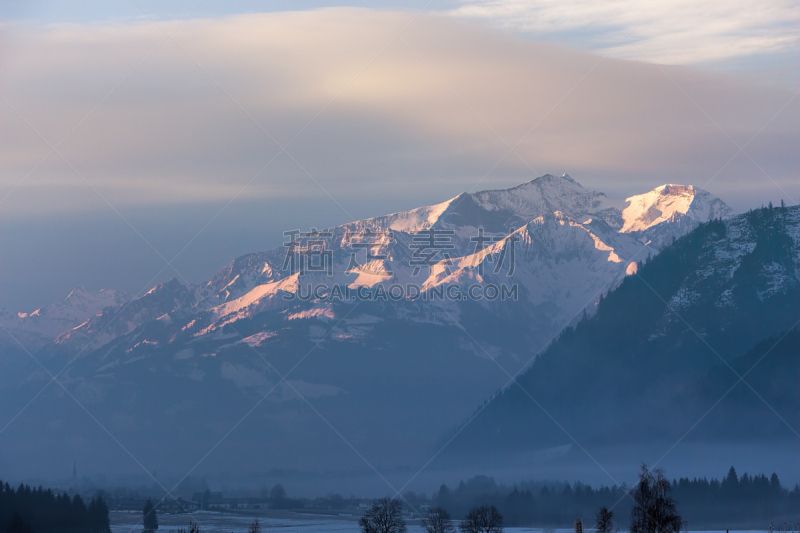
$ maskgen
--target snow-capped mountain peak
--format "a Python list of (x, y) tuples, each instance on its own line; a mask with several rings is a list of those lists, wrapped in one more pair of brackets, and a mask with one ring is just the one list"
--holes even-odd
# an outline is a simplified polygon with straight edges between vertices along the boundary
[(727, 218), (733, 214), (732, 210), (723, 202), (706, 191), (689, 185), (665, 184), (643, 194), (632, 196), (626, 199), (628, 205), (622, 211), (623, 225), (620, 232), (626, 233), (647, 230), (654, 226), (681, 216), (687, 216), (699, 222), (710, 220), (716, 218)]
[(560, 211), (573, 218), (578, 218), (587, 213), (602, 209), (607, 200), (603, 193), (587, 190), (567, 174), (559, 177), (551, 174), (546, 174), (528, 182), (508, 189), (483, 191), (470, 195), (476, 204), (487, 211), (504, 211), (516, 216), (523, 224), (542, 214)]

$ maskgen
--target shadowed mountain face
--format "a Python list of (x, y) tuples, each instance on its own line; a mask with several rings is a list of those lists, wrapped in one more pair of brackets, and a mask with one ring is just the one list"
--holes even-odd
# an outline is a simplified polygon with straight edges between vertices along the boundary
[[(189, 287), (174, 281), (156, 286), (144, 296), (105, 307), (97, 314), (73, 323), (34, 355), (47, 370), (29, 360), (11, 365), (1, 381), (8, 400), (0, 408), (5, 421), (14, 417), (59, 371), (58, 377), (0, 437), (5, 457), (28, 457), (47, 473), (79, 458), (109, 473), (134, 471), (143, 465), (168, 475), (181, 476), (212, 450), (199, 468), (250, 477), (274, 468), (337, 469), (364, 467), (363, 461), (386, 468), (415, 464), (444, 434), (520, 370), (567, 324), (575, 323), (585, 311), (593, 315), (599, 297), (638, 269), (637, 263), (708, 220), (731, 216), (725, 203), (693, 187), (669, 185), (619, 202), (583, 188), (568, 176), (545, 176), (511, 189), (462, 195), (441, 204), (293, 236), (284, 248), (239, 257), (208, 282)], [(630, 332), (617, 322), (607, 324), (609, 350)], [(673, 336), (672, 323), (666, 319), (647, 334)], [(482, 292), (488, 286), (509, 289), (505, 300)], [(680, 282), (663, 289), (672, 298)], [(644, 320), (656, 312), (646, 308), (637, 319)], [(564, 370), (555, 366), (552, 374), (557, 381)], [(645, 305), (635, 297), (628, 305)]]
[(684, 441), (714, 443), (762, 443), (796, 442), (800, 411), (800, 398), (796, 393), (800, 368), (800, 207), (756, 210), (724, 221), (717, 220), (702, 225), (651, 259), (601, 301), (595, 314), (569, 329), (521, 375), (516, 385), (501, 391), (462, 432), (452, 446), (454, 455), (511, 453), (579, 442), (586, 446)]

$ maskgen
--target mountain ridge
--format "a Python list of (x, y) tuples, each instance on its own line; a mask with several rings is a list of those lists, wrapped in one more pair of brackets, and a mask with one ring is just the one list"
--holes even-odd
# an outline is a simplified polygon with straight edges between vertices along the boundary
[[(648, 253), (654, 253), (671, 238), (687, 232), (707, 216), (728, 216), (733, 212), (718, 199), (710, 197), (716, 209), (695, 214), (692, 209), (694, 196), (711, 197), (703, 190), (680, 186), (680, 192), (692, 191), (691, 198), (683, 203), (683, 211), (671, 214), (669, 218), (652, 223), (642, 230), (630, 231), (626, 229), (622, 210), (602, 193), (587, 190), (566, 174), (560, 177), (547, 174), (512, 188), (461, 194), (442, 203), (341, 225), (319, 231), (328, 236), (334, 275), (328, 282), (350, 287), (416, 283), (426, 291), (458, 279), (475, 281), (473, 265), (464, 263), (465, 258), (486, 258), (487, 254), (477, 250), (474, 240), (480, 231), (486, 231), (495, 241), (491, 245), (495, 251), (489, 258), (497, 261), (503, 252), (497, 242), (505, 243), (521, 228), (531, 229), (530, 223), (544, 224), (544, 218), (556, 217), (558, 224), (587, 234), (557, 232), (552, 224), (546, 224), (525, 235), (536, 235), (540, 242), (557, 247), (556, 241), (562, 237), (578, 247), (577, 241), (588, 236), (598, 253), (589, 272), (575, 274), (591, 280), (574, 300), (584, 304), (595, 292), (607, 290), (632, 268), (629, 263), (645, 252), (642, 245), (649, 243)], [(289, 249), (281, 248), (244, 255), (231, 262), (209, 281), (186, 288), (196, 293), (193, 306), (185, 301), (177, 311), (200, 314), (242, 298), (253, 302), (259, 297), (274, 300), (275, 308), (280, 307), (282, 299), (275, 299), (276, 290), (297, 290), (298, 282), (283, 268)], [(407, 262), (413, 261), (414, 234), (421, 231), (448, 233), (450, 251), (446, 250), (428, 265), (422, 265), (419, 276), (410, 275)], [(369, 233), (380, 234), (381, 242), (361, 243), (360, 249), (368, 248), (359, 263), (370, 271), (348, 269), (348, 261), (352, 260), (352, 249), (348, 250), (348, 239)], [(71, 344), (75, 338), (84, 338), (95, 325), (83, 324), (84, 332), (71, 332), (58, 338), (56, 344)], [(557, 313), (553, 322), (562, 322), (577, 311), (575, 303)], [(522, 283), (529, 289), (536, 286), (542, 272), (532, 272)], [(148, 313), (125, 323), (134, 328), (155, 317)], [(556, 270), (554, 264), (565, 257), (553, 257), (550, 264), (543, 264), (539, 267), (549, 272)], [(647, 194), (670, 197), (664, 190), (672, 185), (659, 187)], [(453, 271), (453, 263), (461, 273), (440, 278), (441, 270)], [(618, 268), (609, 268), (603, 262), (624, 263)], [(366, 254), (383, 257), (369, 262)], [(171, 312), (163, 305), (158, 307), (162, 314)], [(507, 281), (495, 276), (495, 283)], [(103, 320), (96, 316), (93, 321), (99, 324)], [(532, 245), (523, 239), (521, 246)], [(265, 290), (271, 283), (275, 290)], [(117, 331), (130, 331), (130, 326)], [(306, 244), (314, 237), (305, 237)]]
[[(106, 289), (91, 292), (81, 285), (73, 289), (64, 299), (39, 308), (29, 313), (20, 312), (16, 313), (0, 309), (0, 322), (13, 338), (3, 339), (8, 343), (15, 344), (20, 341), (28, 350), (37, 351), (66, 331), (79, 326), (106, 308), (113, 308), (123, 305), (132, 299), (131, 295), (122, 291)], [(4, 332), (0, 330), (0, 338), (9, 336)]]

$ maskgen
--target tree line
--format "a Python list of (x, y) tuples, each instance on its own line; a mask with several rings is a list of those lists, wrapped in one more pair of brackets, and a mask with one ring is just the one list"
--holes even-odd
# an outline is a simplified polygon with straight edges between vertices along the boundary
[[(529, 526), (546, 528), (571, 526), (575, 518), (584, 518), (589, 529), (593, 524), (603, 533), (616, 533), (616, 526), (633, 528), (637, 494), (643, 494), (642, 478), (646, 479), (649, 486), (656, 486), (654, 499), (680, 507), (681, 522), (693, 529), (718, 529), (767, 528), (770, 522), (780, 523), (797, 521), (796, 509), (800, 509), (800, 486), (796, 485), (790, 490), (783, 487), (777, 474), (739, 475), (732, 466), (723, 479), (681, 477), (669, 482), (660, 470), (640, 473), (639, 483), (632, 487), (626, 485), (594, 488), (588, 484), (548, 483), (530, 481), (509, 486), (497, 485), (491, 477), (476, 476), (452, 489), (444, 484), (432, 498), (408, 492), (401, 498), (379, 500), (361, 519), (362, 532), (369, 533), (384, 531), (383, 527), (399, 527), (404, 513), (421, 515), (432, 532), (449, 531), (441, 528), (448, 524), (454, 527), (470, 524), (492, 524), (498, 522), (510, 527)], [(281, 484), (268, 493), (272, 502), (293, 502), (280, 508), (312, 506), (341, 509), (346, 501), (339, 494), (310, 500), (288, 498)], [(154, 508), (145, 509), (145, 529), (157, 530)], [(431, 507), (430, 513), (419, 511)]]
[[(629, 493), (631, 502), (630, 515), (630, 533), (679, 533), (686, 530), (685, 523), (677, 511), (677, 503), (671, 494), (672, 486), (661, 469), (648, 470), (646, 466), (642, 464), (638, 483)], [(503, 515), (495, 505), (482, 504), (471, 507), (460, 521), (454, 520), (449, 512), (443, 507), (433, 507), (421, 521), (426, 533), (454, 533), (458, 530), (462, 533), (502, 533), (506, 522)], [(407, 533), (407, 527), (403, 515), (403, 503), (398, 499), (384, 498), (376, 502), (359, 521), (362, 533)], [(599, 533), (617, 533), (618, 529), (614, 522), (614, 511), (606, 507), (601, 507), (595, 514), (594, 526)]]
[(87, 505), (79, 494), (71, 497), (65, 493), (57, 494), (50, 489), (35, 488), (22, 484), (15, 489), (9, 484), (0, 482), (0, 531), (11, 533), (78, 533), (110, 533), (108, 508), (101, 497), (93, 497)]
[[(451, 489), (443, 484), (431, 503), (446, 510), (453, 516), (461, 516), (478, 504), (494, 505), (502, 514), (508, 526), (533, 526), (544, 527), (569, 524), (577, 517), (593, 517), (600, 507), (613, 508), (626, 527), (634, 502), (630, 495), (631, 490), (627, 485), (595, 488), (582, 483), (568, 484), (530, 482), (517, 484), (511, 487), (496, 485), (493, 479), (485, 476), (477, 476)], [(722, 527), (726, 528), (752, 526), (766, 527), (770, 521), (780, 522), (797, 519), (793, 514), (800, 506), (800, 485), (790, 490), (782, 486), (777, 473), (770, 476), (743, 474), (739, 477), (732, 466), (728, 473), (722, 480), (704, 478), (681, 478), (669, 482), (672, 496), (681, 506), (683, 518), (694, 528)]]

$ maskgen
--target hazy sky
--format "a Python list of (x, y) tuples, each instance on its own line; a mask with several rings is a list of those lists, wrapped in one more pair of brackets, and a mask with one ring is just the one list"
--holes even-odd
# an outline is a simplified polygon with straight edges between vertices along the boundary
[[(73, 285), (121, 288), (137, 294), (150, 282), (180, 274), (196, 282), (208, 277), (238, 254), (279, 246), (284, 229), (328, 225), (442, 201), (464, 191), (511, 186), (542, 174), (567, 172), (584, 185), (619, 197), (645, 191), (665, 182), (688, 183), (707, 189), (740, 210), (772, 200), (800, 201), (798, 36), (800, 9), (795, 2), (770, 1), (688, 2), (569, 1), (315, 2), (137, 2), (33, 2), (0, 8), (0, 306), (25, 311), (65, 295)], [(179, 252), (173, 267), (159, 272)]]

